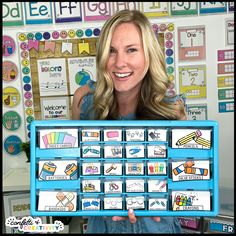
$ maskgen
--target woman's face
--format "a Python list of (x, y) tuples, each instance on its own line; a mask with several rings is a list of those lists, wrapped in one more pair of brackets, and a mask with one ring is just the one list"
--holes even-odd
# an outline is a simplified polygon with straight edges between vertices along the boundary
[(141, 83), (147, 71), (148, 67), (148, 63), (145, 59), (142, 41), (142, 36), (139, 28), (135, 24), (131, 23), (122, 23), (116, 27), (113, 33), (110, 49), (110, 53), (107, 62), (106, 69), (110, 75), (113, 81), (116, 92), (131, 92), (141, 88)]

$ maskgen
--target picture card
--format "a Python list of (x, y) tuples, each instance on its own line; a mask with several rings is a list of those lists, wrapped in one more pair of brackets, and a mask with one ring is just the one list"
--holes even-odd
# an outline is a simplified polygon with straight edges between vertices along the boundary
[(121, 161), (120, 163), (115, 162), (117, 163), (104, 163), (104, 175), (122, 175), (122, 165)]
[(201, 180), (210, 179), (210, 164), (209, 160), (194, 160), (190, 161), (177, 161), (172, 162), (172, 180), (175, 181), (195, 180)]
[(166, 129), (148, 129), (148, 141), (166, 141), (166, 137), (167, 131)]
[(212, 144), (211, 141), (211, 130), (193, 129), (173, 129), (172, 132), (172, 148), (181, 148), (200, 149), (210, 149)]
[(172, 191), (172, 203), (173, 211), (179, 211), (177, 210), (188, 211), (204, 211), (211, 210), (210, 208), (211, 203), (210, 196), (210, 191)]
[(119, 145), (115, 146), (111, 146), (105, 145), (104, 148), (104, 158), (122, 158), (122, 146)]
[(61, 160), (53, 160), (49, 161), (39, 161), (39, 180), (68, 180), (77, 179), (78, 177), (78, 172), (77, 161), (73, 160), (65, 160), (67, 161)]
[(144, 129), (126, 129), (126, 141), (144, 141)]
[(122, 209), (122, 197), (104, 197), (104, 210), (115, 209), (123, 210)]
[(132, 208), (130, 209), (144, 209), (145, 207), (145, 200), (144, 196), (133, 196), (131, 197), (132, 196), (126, 198), (126, 208), (128, 209)]
[(41, 211), (76, 211), (77, 205), (77, 192), (48, 191), (41, 191), (40, 189), (39, 193), (39, 197), (38, 210)]
[(148, 158), (165, 158), (166, 156), (166, 146), (164, 145), (148, 145), (147, 148)]
[(122, 141), (122, 129), (107, 129), (105, 130), (104, 131), (104, 141)]
[(166, 162), (148, 162), (148, 175), (166, 175)]
[(85, 162), (87, 163), (82, 163), (82, 175), (100, 175), (100, 162)]
[(74, 148), (78, 147), (78, 132), (80, 132), (76, 129), (41, 129), (40, 131), (39, 129), (40, 137), (40, 143), (39, 141), (40, 147), (41, 149), (54, 148)]
[(105, 179), (104, 186), (104, 190), (105, 194), (116, 193), (122, 193), (122, 187), (123, 181), (119, 180), (107, 179), (106, 181)]
[(144, 179), (127, 179), (126, 182), (126, 192), (144, 192), (144, 183), (145, 185)]
[(96, 179), (83, 179), (82, 182), (82, 191), (85, 192), (99, 192), (101, 191), (100, 180)]
[(126, 145), (126, 157), (129, 158), (141, 158), (143, 157), (144, 159), (144, 145)]
[(82, 201), (82, 210), (100, 210), (100, 199), (98, 198), (83, 198)]
[(151, 210), (167, 210), (167, 199), (165, 198), (149, 198), (148, 205), (148, 209)]
[(167, 180), (163, 179), (149, 179), (148, 182), (148, 192), (167, 192)]

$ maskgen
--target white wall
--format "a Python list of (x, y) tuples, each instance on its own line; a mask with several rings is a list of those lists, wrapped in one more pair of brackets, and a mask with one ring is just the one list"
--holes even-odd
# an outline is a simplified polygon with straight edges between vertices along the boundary
[[(176, 77), (177, 93), (178, 91), (178, 65), (201, 64), (204, 62), (200, 61), (185, 63), (178, 63), (177, 29), (178, 27), (187, 26), (201, 25), (205, 26), (206, 32), (206, 57), (207, 79), (207, 99), (192, 99), (187, 101), (187, 104), (192, 104), (207, 103), (208, 109), (208, 120), (215, 120), (219, 122), (219, 184), (222, 191), (229, 190), (232, 195), (228, 201), (233, 201), (234, 167), (234, 112), (218, 113), (218, 101), (217, 72), (217, 50), (222, 49), (231, 49), (225, 46), (225, 19), (232, 18), (234, 17), (233, 13), (228, 13), (226, 14), (221, 14), (200, 16), (174, 17), (167, 17), (156, 19), (149, 19), (153, 23), (174, 23), (175, 27), (175, 55)], [(78, 23), (73, 23), (54, 24), (46, 25), (30, 25), (18, 27), (3, 27), (3, 35), (8, 35), (12, 37), (17, 41), (16, 36), (18, 32), (31, 32), (39, 30), (39, 26), (41, 31), (46, 30), (74, 29), (81, 28), (102, 26), (104, 22)], [(20, 168), (24, 167), (26, 158), (23, 153), (16, 157), (12, 157), (3, 152), (3, 174), (10, 168)], [(15, 54), (9, 57), (9, 60), (14, 61), (20, 69), (19, 56), (19, 50), (17, 49)], [(23, 124), (17, 133), (24, 142), (25, 139), (25, 128)], [(22, 92), (21, 78), (19, 78), (10, 85), (18, 88)], [(22, 120), (24, 123), (24, 113), (22, 101), (16, 109), (22, 116)], [(3, 128), (3, 139), (14, 132), (8, 132)], [(3, 113), (5, 113), (8, 109), (3, 106)], [(3, 87), (8, 86), (3, 81)], [(225, 200), (220, 199), (221, 202)]]

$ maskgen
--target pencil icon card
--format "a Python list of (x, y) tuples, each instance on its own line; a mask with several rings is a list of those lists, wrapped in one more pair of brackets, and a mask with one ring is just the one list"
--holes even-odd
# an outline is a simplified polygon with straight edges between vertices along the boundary
[(40, 136), (40, 147), (41, 149), (52, 148), (74, 148), (78, 147), (78, 130), (76, 129), (41, 129), (43, 130), (39, 130)]
[(172, 132), (172, 148), (181, 148), (200, 149), (210, 149), (211, 147), (211, 130), (195, 129), (173, 129)]

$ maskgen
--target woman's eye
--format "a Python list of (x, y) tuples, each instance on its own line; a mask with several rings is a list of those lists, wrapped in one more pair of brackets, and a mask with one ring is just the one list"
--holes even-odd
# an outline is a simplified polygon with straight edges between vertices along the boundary
[(129, 47), (128, 52), (134, 52), (138, 50), (135, 48), (130, 48)]
[(110, 48), (110, 53), (115, 53), (115, 49), (114, 48)]

